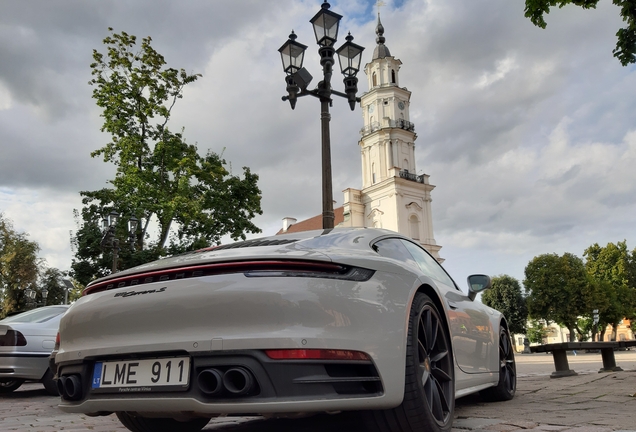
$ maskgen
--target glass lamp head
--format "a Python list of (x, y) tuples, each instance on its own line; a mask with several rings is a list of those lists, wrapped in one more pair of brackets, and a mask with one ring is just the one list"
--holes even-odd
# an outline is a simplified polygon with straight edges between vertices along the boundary
[(337, 51), (338, 56), (342, 73), (347, 77), (354, 77), (360, 71), (361, 57), (364, 47), (353, 43), (353, 36), (349, 33), (346, 38), (346, 42)]
[(313, 26), (317, 43), (321, 46), (333, 46), (337, 39), (339, 23), (342, 18), (342, 16), (329, 10), (330, 4), (325, 0), (321, 7), (321, 9), (310, 21)]
[(283, 65), (284, 72), (290, 76), (302, 68), (304, 57), (304, 53), (307, 48), (308, 47), (295, 41), (297, 37), (293, 30), (288, 39), (279, 50)]

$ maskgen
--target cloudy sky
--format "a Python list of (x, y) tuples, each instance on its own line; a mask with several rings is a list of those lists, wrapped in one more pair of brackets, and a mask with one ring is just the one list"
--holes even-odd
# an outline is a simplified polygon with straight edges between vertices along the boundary
[[(635, 248), (636, 172), (636, 67), (623, 67), (612, 56), (616, 32), (621, 25), (618, 8), (603, 0), (597, 10), (585, 11), (572, 5), (547, 16), (548, 28), (542, 31), (524, 18), (524, 0), (387, 0), (381, 10), (387, 46), (403, 63), (399, 82), (411, 91), (411, 119), (417, 131), (416, 151), (418, 172), (431, 175), (435, 237), (447, 268), (462, 287), (468, 273), (509, 274), (522, 280), (524, 266), (537, 254), (571, 252), (580, 256), (588, 245), (628, 240), (628, 247)], [(310, 46), (304, 64), (316, 78), (320, 72), (310, 19), (319, 9), (321, 0), (189, 0), (185, 2), (162, 0), (34, 0), (26, 1), (0, 0), (0, 211), (42, 246), (41, 254), (51, 266), (68, 270), (71, 259), (68, 231), (76, 229), (72, 211), (81, 206), (78, 191), (103, 188), (115, 169), (88, 154), (110, 140), (99, 131), (102, 122), (89, 85), (92, 49), (102, 49), (108, 26), (140, 37), (152, 36), (154, 48), (165, 56), (169, 66), (204, 75), (186, 89), (171, 121), (173, 130), (183, 125), (187, 141), (222, 154), (237, 174), (244, 165), (260, 175), (264, 214), (255, 220), (266, 236), (278, 231), (283, 217), (305, 218), (321, 213), (319, 102), (302, 98), (293, 112), (281, 99), (286, 90), (278, 50), (293, 28), (300, 42)], [(335, 200), (342, 205), (342, 189), (361, 186), (359, 131), (362, 125), (361, 109), (351, 112), (345, 100), (334, 100), (331, 125)], [(362, 63), (369, 62), (376, 41), (374, 0), (331, 0), (332, 10), (345, 16), (340, 30), (352, 32), (356, 42), (366, 47)], [(361, 91), (369, 90), (363, 74)], [(333, 86), (342, 91), (339, 77)]]

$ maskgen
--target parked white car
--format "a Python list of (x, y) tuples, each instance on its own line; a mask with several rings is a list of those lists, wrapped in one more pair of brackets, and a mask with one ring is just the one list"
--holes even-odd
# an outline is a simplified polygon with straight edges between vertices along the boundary
[(56, 355), (62, 411), (95, 415), (115, 413), (130, 431), (200, 431), (213, 416), (253, 413), (278, 416), (337, 411), (360, 411), (371, 431), (447, 431), (451, 428), (455, 398), (480, 391), (487, 399), (512, 399), (517, 388), (514, 356), (505, 318), (498, 312), (473, 299), (491, 284), (488, 275), (469, 276), (469, 289), (466, 295), (431, 255), (413, 241), (394, 232), (375, 229), (340, 229), (283, 235), (225, 245), (153, 262), (100, 279), (90, 284), (61, 321), (59, 350)]
[(55, 345), (55, 340), (61, 317), (67, 311), (68, 306), (61, 305), (42, 307), (8, 317), (0, 321), (0, 393), (6, 393), (14, 391), (26, 381), (40, 381), (51, 395), (58, 395), (57, 387), (52, 373), (49, 368), (48, 359)]

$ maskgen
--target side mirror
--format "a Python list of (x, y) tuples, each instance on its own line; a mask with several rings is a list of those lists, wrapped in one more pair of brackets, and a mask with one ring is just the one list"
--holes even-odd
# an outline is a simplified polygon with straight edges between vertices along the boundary
[(492, 287), (490, 276), (481, 274), (477, 274), (475, 275), (470, 275), (467, 279), (469, 287), (468, 297), (472, 300), (474, 300), (477, 294), (488, 289)]

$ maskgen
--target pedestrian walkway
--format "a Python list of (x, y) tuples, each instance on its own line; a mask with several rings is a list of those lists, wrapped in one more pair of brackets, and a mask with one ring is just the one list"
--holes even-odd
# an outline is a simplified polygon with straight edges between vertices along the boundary
[[(476, 395), (458, 399), (456, 405), (453, 432), (501, 432), (520, 431), (583, 432), (636, 432), (636, 421), (633, 416), (636, 411), (636, 370), (631, 359), (636, 357), (635, 353), (625, 354), (624, 361), (616, 360), (622, 367), (632, 367), (621, 372), (598, 373), (601, 362), (591, 355), (586, 356), (579, 353), (577, 363), (573, 364), (579, 375), (557, 379), (550, 378), (550, 357), (539, 354), (518, 357), (519, 376), (516, 397), (511, 401), (492, 403), (485, 403)], [(115, 416), (97, 417), (64, 413), (57, 408), (58, 398), (47, 396), (41, 384), (27, 384), (13, 394), (0, 396), (0, 432), (58, 432), (62, 431), (87, 432), (120, 432), (127, 431), (117, 420)], [(266, 419), (259, 417), (223, 417), (212, 420), (204, 431), (242, 432), (363, 432), (353, 416), (346, 415), (320, 415), (303, 419)]]
[(636, 411), (636, 370), (619, 372), (605, 373), (588, 373), (554, 380), (547, 375), (531, 375), (519, 377), (516, 397), (510, 401), (494, 403), (484, 403), (476, 395), (458, 400), (455, 413), (456, 419), (453, 425), (453, 432), (478, 431), (496, 431), (505, 432), (524, 429), (529, 430), (563, 432), (589, 432), (636, 431), (636, 421), (634, 415)]

